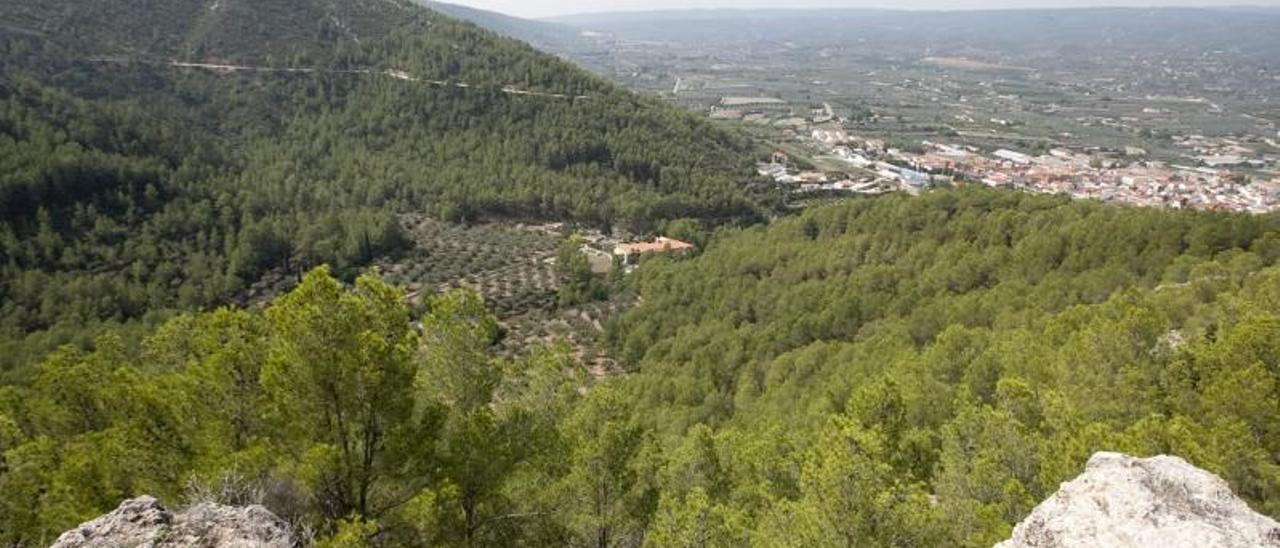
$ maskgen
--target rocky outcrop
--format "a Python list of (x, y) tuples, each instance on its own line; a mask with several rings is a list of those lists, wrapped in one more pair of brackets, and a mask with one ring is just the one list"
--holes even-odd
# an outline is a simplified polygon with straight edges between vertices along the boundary
[(52, 546), (56, 548), (80, 548), (114, 546), (145, 548), (191, 547), (212, 548), (289, 548), (293, 543), (293, 535), (287, 524), (262, 506), (235, 507), (209, 503), (197, 504), (180, 513), (170, 513), (153, 497), (143, 496), (125, 501), (114, 511), (82, 524), (78, 527), (61, 535)]
[(998, 544), (996, 548), (1087, 547), (1155, 547), (1159, 548), (1248, 547), (1280, 547), (1280, 523), (1253, 511), (1229, 489), (1225, 481), (1176, 457), (1163, 456), (1141, 459), (1115, 453), (1101, 452), (1091, 457), (1083, 474), (1061, 485), (1057, 492), (1034, 509), (1030, 516), (1016, 526), (1011, 539)]

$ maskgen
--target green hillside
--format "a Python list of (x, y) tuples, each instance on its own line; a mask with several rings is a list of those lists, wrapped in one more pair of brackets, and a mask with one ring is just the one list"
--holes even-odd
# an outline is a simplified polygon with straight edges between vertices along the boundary
[(176, 504), (205, 500), (263, 504), (327, 547), (458, 546), (991, 546), (1099, 450), (1176, 455), (1221, 476), (1258, 511), (1280, 517), (1280, 218), (1133, 209), (1003, 192), (966, 190), (860, 200), (819, 208), (768, 227), (721, 231), (697, 258), (648, 260), (633, 277), (641, 301), (611, 331), (629, 373), (590, 382), (565, 350), (551, 349), (512, 361), (497, 357), (498, 325), (474, 293), (434, 296), (420, 317), (408, 309), (399, 290), (367, 275), (345, 286), (320, 269), (264, 310), (223, 310), (173, 317), (135, 348), (128, 333), (104, 336), (88, 351), (65, 349), (45, 356), (26, 385), (0, 387), (0, 545), (44, 546), (57, 534), (140, 493)]
[(981, 190), (859, 200), (814, 210), (772, 226), (724, 233), (695, 261), (653, 261), (638, 270), (639, 303), (614, 330), (614, 347), (633, 372), (621, 385), (635, 421), (693, 455), (694, 478), (663, 490), (650, 531), (668, 535), (655, 545), (680, 545), (699, 534), (713, 545), (796, 546), (987, 546), (1009, 537), (1012, 525), (1079, 471), (1094, 451), (1179, 455), (1220, 475), (1258, 511), (1280, 517), (1280, 249), (1280, 217), (1158, 211)]
[[(0, 252), (0, 362), (7, 366), (30, 361), (29, 350), (89, 336), (85, 326), (126, 322), (157, 311), (218, 304), (275, 267), (296, 274), (326, 262), (346, 277), (374, 257), (403, 248), (396, 214), (420, 211), (451, 222), (486, 219), (565, 220), (644, 232), (666, 219), (692, 217), (718, 222), (750, 221), (760, 216), (745, 143), (684, 113), (634, 95), (516, 42), (403, 1), (238, 0), (7, 2), (0, 4)], [(213, 69), (173, 64), (237, 65), (241, 69)]]
[[(631, 94), (522, 44), (401, 0), (0, 0), (0, 547), (41, 546), (130, 497), (149, 493), (173, 507), (205, 501), (262, 505), (291, 524), (303, 545), (320, 547), (477, 546), (666, 547), (991, 546), (1098, 450), (1177, 455), (1221, 477), (1256, 510), (1280, 518), (1280, 217), (1147, 209), (971, 187), (853, 198), (764, 222), (777, 205), (772, 188), (753, 177), (749, 144), (688, 114)], [(599, 349), (534, 343), (512, 352), (512, 333), (472, 290), (433, 293), (445, 271), (517, 266), (562, 279), (561, 304), (613, 294), (598, 310), (625, 310), (609, 318), (568, 307), (544, 316), (568, 329), (591, 323), (617, 363), (589, 369)], [(494, 246), (460, 236), (503, 225), (462, 226), (492, 220), (567, 221), (640, 233), (672, 226), (700, 245), (688, 255), (646, 257), (631, 274), (596, 278), (575, 239), (494, 229)], [(376, 261), (401, 281), (411, 269), (427, 281), (419, 304), (366, 267)], [(246, 296), (254, 281), (292, 277), (298, 285), (277, 299)], [(410, 249), (412, 237), (441, 243)]]

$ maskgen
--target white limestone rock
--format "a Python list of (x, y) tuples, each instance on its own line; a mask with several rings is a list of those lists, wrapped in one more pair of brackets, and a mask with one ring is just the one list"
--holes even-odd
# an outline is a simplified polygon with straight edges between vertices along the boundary
[(62, 534), (51, 548), (125, 547), (148, 548), (192, 547), (209, 548), (290, 548), (293, 544), (293, 534), (285, 522), (261, 506), (235, 507), (203, 502), (177, 514), (170, 513), (155, 498), (144, 496), (124, 501), (117, 509)]
[(1083, 474), (1061, 485), (1057, 492), (1034, 509), (1030, 516), (1017, 525), (1010, 540), (997, 544), (997, 548), (1069, 548), (1118, 547), (1195, 548), (1219, 547), (1236, 548), (1280, 547), (1280, 523), (1253, 511), (1231, 491), (1225, 481), (1176, 457), (1163, 456), (1141, 459), (1115, 453), (1099, 452), (1090, 459)]

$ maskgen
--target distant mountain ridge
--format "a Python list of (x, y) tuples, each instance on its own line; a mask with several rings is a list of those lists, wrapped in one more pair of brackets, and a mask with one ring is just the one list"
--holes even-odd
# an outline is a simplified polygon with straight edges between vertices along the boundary
[(420, 0), (421, 5), (446, 15), (470, 22), (498, 34), (530, 43), (539, 49), (555, 51), (557, 47), (564, 47), (582, 42), (577, 29), (572, 26), (548, 21), (521, 18), (456, 4), (426, 0)]
[(500, 35), (525, 42), (543, 51), (555, 54), (597, 74), (610, 74), (612, 65), (609, 48), (612, 40), (608, 37), (586, 33), (577, 26), (542, 20), (515, 17), (496, 12), (473, 8), (456, 4), (426, 0), (418, 0), (421, 4), (432, 10), (469, 22)]
[(872, 43), (916, 44), (922, 47), (962, 44), (969, 47), (1030, 47), (1075, 45), (1105, 53), (1154, 43), (1190, 51), (1231, 49), (1262, 59), (1273, 59), (1280, 50), (1274, 37), (1280, 11), (1272, 8), (1112, 7), (985, 10), (901, 10), (861, 8), (680, 10), (590, 13), (550, 18), (546, 21), (577, 26), (631, 40), (659, 40), (746, 41), (763, 39), (793, 42), (802, 47), (822, 47), (862, 38)]

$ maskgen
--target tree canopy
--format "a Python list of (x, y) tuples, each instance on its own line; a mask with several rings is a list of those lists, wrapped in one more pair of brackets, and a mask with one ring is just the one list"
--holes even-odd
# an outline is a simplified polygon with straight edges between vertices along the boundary
[(464, 291), (433, 296), (418, 315), (403, 304), (403, 293), (368, 274), (347, 285), (320, 268), (264, 310), (225, 309), (174, 316), (135, 345), (129, 331), (100, 337), (89, 351), (68, 347), (43, 357), (28, 384), (0, 387), (0, 544), (36, 545), (135, 494), (148, 493), (176, 503), (198, 500), (265, 504), (324, 546), (481, 545), (630, 546), (990, 546), (1099, 450), (1178, 455), (1221, 476), (1258, 511), (1280, 517), (1280, 341), (1280, 287), (1275, 218), (1144, 210), (993, 191), (960, 190), (859, 200), (818, 208), (768, 227), (719, 230), (697, 257), (647, 259), (630, 279), (641, 300), (611, 328), (610, 338), (629, 373), (592, 382), (565, 349), (548, 348), (514, 360), (496, 357), (501, 330), (476, 294)]
[[(703, 255), (688, 261), (656, 260), (643, 265), (634, 281), (641, 300), (612, 330), (612, 344), (632, 372), (623, 384), (637, 422), (675, 444), (705, 438), (724, 478), (697, 493), (681, 487), (671, 512), (692, 512), (699, 529), (682, 531), (673, 543), (783, 545), (988, 545), (1008, 537), (1012, 526), (1100, 450), (1179, 455), (1222, 476), (1258, 510), (1276, 517), (1280, 473), (1274, 430), (1280, 423), (1276, 343), (1279, 339), (1277, 218), (1128, 208), (1056, 198), (972, 189), (851, 201), (810, 211), (767, 227), (721, 231)], [(667, 522), (662, 508), (651, 527)]]

